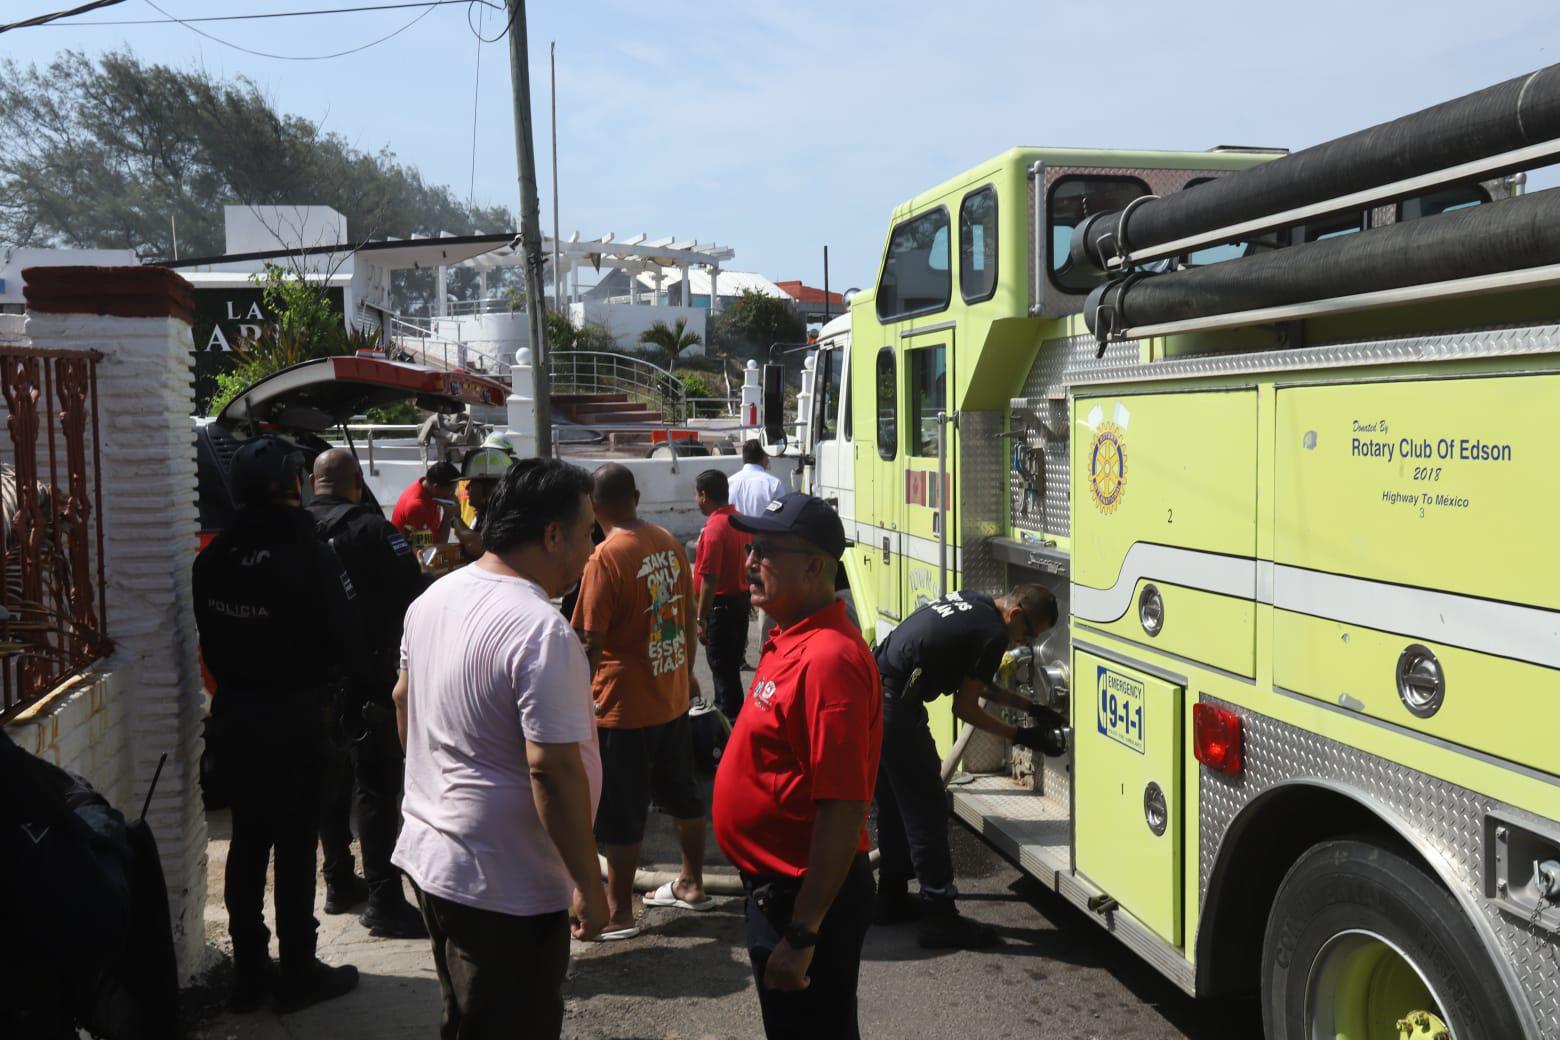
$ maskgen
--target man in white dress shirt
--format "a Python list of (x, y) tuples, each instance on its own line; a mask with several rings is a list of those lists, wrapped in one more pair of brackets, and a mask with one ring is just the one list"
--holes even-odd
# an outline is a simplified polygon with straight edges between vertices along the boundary
[(744, 465), (740, 471), (728, 479), (729, 501), (740, 515), (758, 516), (763, 514), (771, 502), (780, 498), (786, 491), (783, 481), (768, 472), (768, 458), (759, 439), (749, 439), (744, 443), (742, 451)]

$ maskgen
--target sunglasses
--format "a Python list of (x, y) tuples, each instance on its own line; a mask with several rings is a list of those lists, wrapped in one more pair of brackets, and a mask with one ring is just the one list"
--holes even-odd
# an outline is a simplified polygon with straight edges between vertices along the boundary
[(818, 551), (810, 548), (788, 548), (776, 546), (761, 542), (750, 542), (744, 548), (744, 554), (750, 556), (757, 562), (761, 562), (765, 559), (786, 555), (812, 555)]

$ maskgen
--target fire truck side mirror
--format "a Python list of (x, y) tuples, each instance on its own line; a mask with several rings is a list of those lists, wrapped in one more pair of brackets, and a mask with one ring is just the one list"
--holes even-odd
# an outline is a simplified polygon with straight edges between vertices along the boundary
[(770, 363), (763, 366), (763, 419), (764, 441), (767, 449), (771, 449), (771, 454), (783, 454), (787, 441), (784, 418), (784, 371), (782, 365)]

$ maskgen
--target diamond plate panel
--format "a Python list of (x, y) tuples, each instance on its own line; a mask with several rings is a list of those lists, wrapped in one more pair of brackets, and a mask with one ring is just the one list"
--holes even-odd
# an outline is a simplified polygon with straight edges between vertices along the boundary
[(1208, 884), (1222, 839), (1238, 812), (1265, 790), (1281, 782), (1312, 778), (1342, 784), (1359, 792), (1369, 803), (1385, 806), (1421, 828), (1415, 836), (1437, 852), (1455, 873), (1455, 882), (1479, 910), (1500, 957), (1509, 965), (1538, 1022), (1542, 1040), (1560, 1040), (1560, 975), (1556, 971), (1560, 940), (1536, 936), (1523, 921), (1505, 913), (1483, 895), (1480, 852), (1485, 813), (1504, 806), (1493, 799), (1238, 706), (1203, 696), (1203, 700), (1237, 712), (1244, 718), (1245, 775), (1237, 782), (1205, 768), (1200, 769), (1200, 833), (1207, 839), (1200, 843), (1199, 904), (1206, 898)]
[[(1096, 358), (1097, 344), (1088, 335), (1043, 341), (1023, 386), (1023, 397), (1012, 402), (1015, 429), (1025, 430), (1021, 443), (1029, 454), (1022, 458), (1016, 444), (1010, 448), (1010, 468), (1013, 472), (1010, 495), (1011, 524), (1020, 530), (1063, 536), (1071, 534), (1069, 505), (1071, 425), (1068, 420), (1067, 389), (1077, 383), (1130, 364), (1137, 365), (1140, 357), (1136, 343), (1111, 344), (1103, 358)], [(1019, 468), (1025, 465), (1032, 467), (1034, 494)]]
[(963, 569), (961, 587), (987, 591), (1000, 588), (1005, 578), (1005, 565), (991, 554), (988, 539), (1005, 533), (1003, 523), (1007, 439), (1003, 439), (1003, 414), (999, 411), (968, 411), (959, 413), (959, 543), (962, 547)]
[[(1325, 369), (1560, 353), (1560, 325), (1522, 326), (1291, 349), (1189, 356), (1141, 363), (1138, 340), (1112, 343), (1101, 361), (1067, 369), (1068, 385), (1138, 382)], [(1087, 349), (1091, 359), (1097, 343), (1091, 335), (1080, 335), (1057, 341), (1065, 354)], [(1035, 405), (1037, 396), (1026, 383), (1026, 401), (1014, 403), (1015, 408)], [(1042, 346), (1042, 357), (1050, 345)]]

